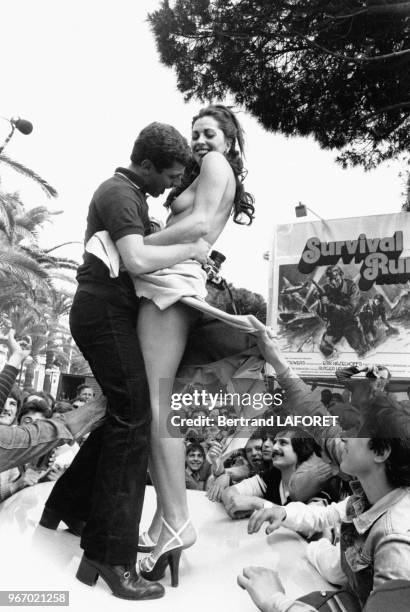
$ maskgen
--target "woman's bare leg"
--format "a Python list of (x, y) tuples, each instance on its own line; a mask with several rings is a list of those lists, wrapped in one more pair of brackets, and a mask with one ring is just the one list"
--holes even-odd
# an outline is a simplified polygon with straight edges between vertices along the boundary
[[(156, 488), (160, 508), (166, 521), (177, 531), (189, 518), (187, 504), (185, 480), (185, 447), (182, 439), (158, 435), (161, 427), (163, 431), (170, 409), (170, 403), (173, 386), (178, 367), (185, 349), (189, 329), (197, 315), (192, 309), (180, 303), (173, 305), (162, 312), (152, 301), (144, 300), (140, 307), (138, 321), (138, 333), (149, 385), (152, 411), (151, 446), (150, 462), (152, 478)], [(181, 536), (186, 546), (195, 542), (195, 532), (190, 524)], [(162, 547), (171, 536), (166, 529), (162, 529), (154, 555), (160, 554)]]
[(150, 478), (156, 492), (156, 502), (157, 504), (155, 512), (150, 525), (147, 532), (152, 541), (156, 543), (158, 540), (159, 536), (162, 526), (162, 520), (163, 512), (159, 496), (157, 492), (159, 487), (158, 482), (156, 476), (155, 467), (152, 463), (151, 458), (149, 458), (149, 470)]
[(156, 543), (158, 541), (160, 532), (162, 528), (162, 521), (163, 511), (157, 496), (157, 505), (155, 513), (153, 517), (150, 525), (147, 532), (152, 541), (152, 542)]

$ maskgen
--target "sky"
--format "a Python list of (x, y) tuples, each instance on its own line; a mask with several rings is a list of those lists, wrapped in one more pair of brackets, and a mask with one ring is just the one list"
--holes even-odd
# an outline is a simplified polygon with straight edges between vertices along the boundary
[[(89, 202), (93, 192), (102, 181), (109, 177), (118, 165), (127, 165), (133, 142), (139, 131), (152, 120), (171, 123), (189, 139), (191, 118), (204, 105), (195, 100), (187, 104), (177, 89), (175, 73), (161, 64), (146, 17), (148, 13), (159, 7), (159, 0), (2, 0), (0, 7), (0, 32), (2, 47), (0, 116), (8, 118), (16, 115), (30, 120), (34, 126), (33, 134), (26, 136), (16, 133), (5, 151), (11, 157), (29, 166), (49, 181), (59, 192), (58, 200), (48, 201), (40, 189), (2, 165), (0, 177), (4, 188), (20, 191), (27, 207), (48, 203), (50, 209), (63, 211), (41, 235), (41, 244), (49, 247), (67, 241), (82, 242)], [(310, 138), (286, 138), (278, 134), (268, 133), (246, 112), (238, 114), (246, 133), (246, 187), (256, 198), (256, 218), (251, 227), (242, 227), (230, 222), (214, 247), (228, 257), (222, 268), (224, 277), (236, 286), (256, 291), (267, 297), (269, 263), (263, 259), (263, 253), (270, 248), (275, 225), (295, 222), (294, 207), (301, 201), (323, 218), (329, 219), (394, 212), (400, 210), (403, 188), (399, 163), (393, 162), (366, 173), (359, 168), (344, 170), (335, 163), (336, 152), (324, 151)], [(148, 198), (153, 216), (164, 219), (163, 199)], [(80, 259), (82, 248), (79, 243), (59, 250), (59, 254)], [(7, 136), (9, 124), (0, 118), (0, 143)]]

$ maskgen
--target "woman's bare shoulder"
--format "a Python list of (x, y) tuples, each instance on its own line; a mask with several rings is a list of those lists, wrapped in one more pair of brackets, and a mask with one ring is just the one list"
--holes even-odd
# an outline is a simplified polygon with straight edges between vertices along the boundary
[(202, 161), (201, 168), (201, 174), (210, 168), (217, 168), (221, 170), (223, 169), (229, 172), (233, 172), (230, 164), (224, 155), (218, 151), (209, 151), (205, 156)]
[(215, 151), (209, 151), (203, 159), (200, 171), (200, 180), (212, 180), (214, 181), (218, 179), (226, 182), (234, 178), (234, 174), (230, 164), (224, 155)]

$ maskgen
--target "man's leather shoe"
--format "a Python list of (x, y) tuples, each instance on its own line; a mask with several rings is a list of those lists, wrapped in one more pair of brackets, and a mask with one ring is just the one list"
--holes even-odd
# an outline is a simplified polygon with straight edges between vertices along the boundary
[(72, 518), (58, 511), (45, 507), (42, 514), (39, 524), (44, 527), (54, 530), (58, 528), (60, 521), (64, 522), (67, 526), (70, 532), (77, 536), (81, 536), (83, 530), (86, 522), (76, 519)]
[(112, 591), (113, 595), (120, 598), (132, 600), (136, 600), (153, 599), (163, 597), (165, 593), (165, 589), (161, 584), (154, 582), (150, 582), (138, 575), (135, 568), (135, 564), (131, 565), (108, 565), (91, 559), (83, 555), (81, 562), (76, 575), (77, 579), (90, 586), (94, 586), (99, 576), (101, 576)]

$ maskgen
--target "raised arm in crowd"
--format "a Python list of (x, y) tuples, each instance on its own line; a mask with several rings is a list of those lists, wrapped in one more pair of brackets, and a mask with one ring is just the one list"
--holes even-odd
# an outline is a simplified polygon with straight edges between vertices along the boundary
[[(50, 419), (39, 420), (26, 425), (8, 425), (0, 424), (0, 472), (25, 464), (45, 454), (60, 444), (82, 437), (97, 425), (105, 415), (105, 399), (98, 399), (88, 403), (85, 407), (59, 415), (55, 415)], [(2, 411), (10, 394), (22, 363), (30, 353), (31, 348), (30, 344), (17, 342), (14, 336), (14, 330), (10, 330), (7, 340), (10, 351), (10, 356), (0, 375), (0, 412)]]

